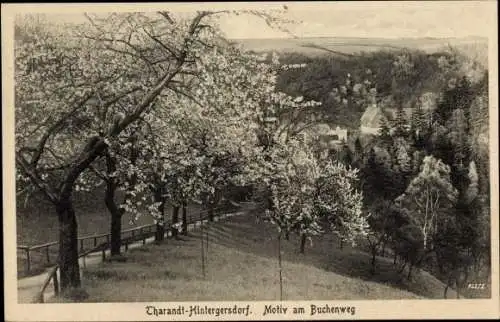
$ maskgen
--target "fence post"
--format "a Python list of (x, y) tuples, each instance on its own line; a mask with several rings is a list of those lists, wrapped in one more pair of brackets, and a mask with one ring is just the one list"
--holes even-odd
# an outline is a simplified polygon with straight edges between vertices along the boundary
[(29, 246), (27, 249), (26, 247), (27, 261), (27, 271), (29, 274), (31, 266), (30, 265), (30, 251)]
[(59, 286), (57, 272), (57, 268), (54, 272), (53, 278), (54, 290), (55, 295), (58, 296), (59, 294)]
[(50, 259), (49, 250), (49, 246), (47, 246), (46, 249), (46, 255), (47, 263), (50, 264)]
[(97, 237), (94, 237), (94, 247), (97, 247)]
[(102, 250), (102, 260), (104, 263), (105, 259), (105, 249), (107, 248), (103, 247)]
[(84, 249), (84, 239), (80, 239), (80, 250), (83, 251)]
[(146, 236), (144, 232), (142, 226), (140, 230), (140, 231), (142, 235), (143, 239), (143, 245), (145, 245), (146, 241)]

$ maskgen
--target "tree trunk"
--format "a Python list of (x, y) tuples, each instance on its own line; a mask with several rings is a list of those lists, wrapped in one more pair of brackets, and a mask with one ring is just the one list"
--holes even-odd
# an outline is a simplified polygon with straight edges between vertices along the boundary
[[(121, 222), (124, 211), (118, 207), (115, 201), (115, 194), (117, 187), (116, 181), (112, 178), (108, 178), (106, 182), (105, 201), (106, 206), (111, 216), (111, 224), (110, 231), (111, 235), (110, 242), (110, 246), (111, 256), (116, 255), (120, 255), (121, 251), (121, 234), (122, 224)], [(108, 154), (106, 156), (107, 174), (110, 175), (116, 171), (116, 163), (114, 159)]]
[(60, 269), (60, 285), (62, 291), (72, 288), (77, 288), (81, 286), (78, 257), (78, 230), (76, 218), (72, 203), (73, 202), (69, 199), (60, 201), (57, 207), (57, 211), (59, 223), (59, 255), (58, 262)]
[(372, 247), (372, 251), (371, 266), (371, 274), (374, 275), (376, 271), (376, 255), (377, 253), (376, 246), (374, 247)]
[(204, 279), (206, 275), (205, 270), (205, 254), (204, 239), (203, 222), (203, 218), (201, 214), (200, 215), (200, 233), (201, 247), (201, 251), (202, 271), (203, 277)]
[(446, 285), (444, 289), (444, 299), (447, 299), (447, 293), (451, 282), (449, 277), (447, 280), (447, 281)]
[(188, 235), (188, 231), (187, 214), (187, 206), (185, 202), (184, 202), (182, 206), (182, 234), (184, 235)]
[(456, 298), (459, 299), (460, 297), (460, 291), (465, 284), (466, 286), (466, 284), (469, 279), (469, 271), (466, 267), (463, 278), (459, 281), (461, 275), (457, 276), (456, 290), (457, 296)]
[(403, 273), (403, 272), (406, 267), (407, 263), (408, 262), (404, 261), (400, 268), (398, 272), (399, 274)]
[(177, 225), (179, 221), (179, 206), (174, 205), (172, 211), (172, 235), (177, 238), (178, 238), (178, 232)]
[(271, 211), (275, 210), (274, 209), (274, 203), (272, 197), (272, 193), (269, 187), (266, 192), (268, 194), (266, 200), (267, 198), (267, 209)]
[(460, 299), (460, 292), (462, 284), (462, 281), (460, 279), (460, 273), (457, 273), (455, 280), (456, 290), (456, 299)]
[(122, 213), (123, 212), (118, 209), (117, 210), (119, 211), (113, 212), (111, 214), (111, 249), (111, 256), (116, 255), (120, 255), (121, 251), (121, 241), (122, 219)]
[(286, 238), (284, 239), (288, 241), (289, 239), (289, 234), (290, 233), (286, 232), (284, 237)]
[(156, 224), (155, 240), (157, 243), (161, 243), (164, 239), (165, 233), (165, 199), (162, 195), (162, 189), (158, 187), (157, 188), (154, 195), (155, 201), (156, 202), (161, 202), (158, 206), (158, 210), (160, 214), (160, 217)]
[(111, 225), (110, 229), (111, 237), (111, 246), (110, 244), (111, 251), (111, 255), (120, 255), (121, 241), (121, 222), (123, 211), (117, 207), (114, 198), (116, 186), (112, 183), (107, 183), (107, 186), (105, 196), (105, 203), (108, 210), (111, 216)]
[(155, 242), (160, 243), (163, 241), (164, 241), (165, 233), (165, 227), (164, 223), (157, 222), (156, 224), (155, 241)]
[(283, 288), (282, 271), (282, 267), (281, 248), (281, 232), (278, 236), (278, 256), (279, 272), (279, 276), (280, 294), (280, 301), (284, 300), (283, 299)]
[(209, 203), (208, 214), (208, 220), (209, 222), (213, 222), (214, 220), (214, 211), (215, 213), (214, 208), (215, 208), (214, 205), (216, 205), (212, 202)]
[(409, 270), (407, 277), (408, 280), (411, 281), (412, 273), (413, 269), (413, 265), (414, 264), (410, 263)]
[(306, 236), (305, 234), (301, 234), (300, 251), (301, 254), (304, 254), (305, 250)]

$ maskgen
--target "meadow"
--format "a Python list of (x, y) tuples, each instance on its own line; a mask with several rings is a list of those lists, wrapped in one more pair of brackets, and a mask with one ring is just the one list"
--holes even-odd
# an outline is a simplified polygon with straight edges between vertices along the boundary
[[(279, 300), (279, 288), (276, 229), (271, 224), (256, 220), (252, 212), (211, 224), (208, 229), (208, 244), (206, 252), (206, 277), (202, 275), (200, 229), (178, 239), (168, 240), (161, 245), (151, 244), (126, 252), (127, 262), (105, 262), (86, 269), (84, 275), (85, 290), (90, 295), (84, 302), (182, 301), (263, 300)], [(332, 234), (314, 238), (312, 247), (308, 242), (304, 255), (299, 252), (299, 238), (291, 234), (289, 241), (281, 240), (283, 267), (283, 300), (315, 300), (405, 299), (442, 298), (444, 284), (425, 271), (418, 271), (410, 282), (403, 278), (404, 273), (398, 273), (389, 258), (379, 257), (379, 273), (373, 276), (369, 270), (370, 255), (358, 248), (347, 245), (341, 248), (338, 240)], [(55, 298), (56, 302), (70, 300)], [(449, 296), (454, 297), (455, 293), (449, 290)]]

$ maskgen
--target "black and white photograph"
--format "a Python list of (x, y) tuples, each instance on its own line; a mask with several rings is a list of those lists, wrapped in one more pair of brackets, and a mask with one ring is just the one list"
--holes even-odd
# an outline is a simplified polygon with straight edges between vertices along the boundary
[(2, 4), (2, 108), (5, 304), (8, 321), (267, 320), (298, 320), (374, 318), (499, 317), (497, 6), (495, 1), (377, 1), (316, 2), (95, 4)]

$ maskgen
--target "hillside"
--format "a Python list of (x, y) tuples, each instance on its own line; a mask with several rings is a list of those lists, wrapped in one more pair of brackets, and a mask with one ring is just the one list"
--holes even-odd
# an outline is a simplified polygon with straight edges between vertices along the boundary
[[(469, 67), (475, 70), (482, 70), (487, 64), (487, 41), (481, 38), (445, 39), (426, 38), (421, 39), (313, 38), (303, 38), (299, 39), (249, 39), (237, 40), (250, 51), (263, 52), (278, 51), (281, 64), (305, 64), (304, 68), (283, 70), (278, 77), (278, 88), (287, 94), (321, 102), (323, 106), (312, 112), (324, 122), (354, 130), (359, 129), (361, 117), (370, 103), (366, 93), (375, 88), (378, 102), (382, 106), (396, 108), (401, 105), (407, 109), (413, 108), (429, 96), (435, 97), (448, 85), (444, 75), (442, 60), (453, 62), (455, 53), (449, 50), (449, 46), (481, 63), (476, 67)], [(394, 77), (406, 68), (406, 64), (411, 67), (407, 75)], [(365, 93), (356, 96), (355, 91)]]
[[(127, 263), (106, 263), (87, 269), (84, 274), (84, 285), (90, 296), (85, 302), (160, 301), (211, 300), (278, 300), (279, 294), (276, 230), (272, 225), (256, 221), (252, 215), (244, 215), (211, 225), (209, 231), (206, 278), (202, 278), (199, 231), (179, 240), (170, 240), (162, 245), (149, 245), (127, 253)], [(298, 254), (298, 238), (291, 236), (290, 241), (282, 241), (284, 293), (284, 300), (371, 299), (399, 299), (442, 298), (443, 284), (427, 273), (422, 271), (415, 275), (411, 282), (404, 281), (396, 271), (390, 259), (379, 257), (379, 272), (372, 276), (369, 271), (370, 256), (362, 250), (345, 246), (341, 249), (337, 240), (331, 234), (313, 240), (313, 244), (307, 244), (305, 254)], [(452, 290), (448, 297), (455, 296)]]

